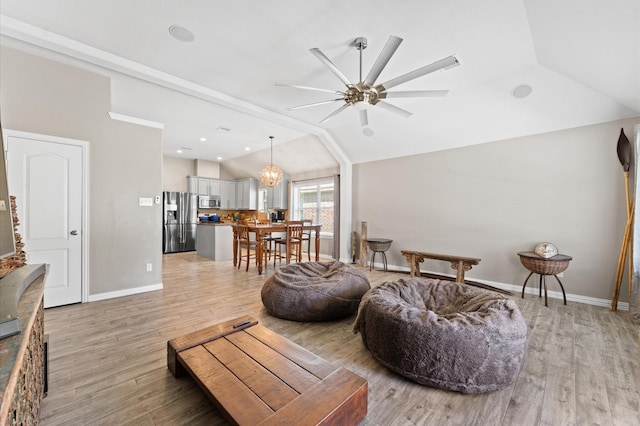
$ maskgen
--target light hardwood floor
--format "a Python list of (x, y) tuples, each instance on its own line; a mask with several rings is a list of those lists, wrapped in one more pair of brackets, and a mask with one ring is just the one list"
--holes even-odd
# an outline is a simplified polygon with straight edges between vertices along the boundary
[[(561, 301), (550, 299), (548, 308), (535, 296), (515, 297), (529, 327), (529, 346), (524, 368), (516, 382), (503, 390), (483, 395), (466, 395), (421, 386), (390, 372), (374, 360), (362, 344), (360, 336), (350, 332), (354, 317), (332, 322), (300, 323), (269, 317), (261, 304), (260, 291), (266, 276), (258, 276), (254, 266), (248, 272), (235, 270), (229, 262), (214, 262), (191, 253), (168, 254), (163, 257), (163, 290), (109, 300), (45, 310), (45, 328), (50, 344), (50, 371), (49, 394), (44, 400), (41, 412), (41, 425), (220, 425), (227, 424), (189, 376), (174, 380), (166, 368), (166, 345), (168, 340), (194, 330), (245, 314), (254, 316), (263, 324), (332, 363), (349, 369), (367, 379), (369, 384), (369, 409), (363, 425), (640, 425), (640, 354), (638, 346), (638, 326), (632, 325), (627, 312), (611, 312), (605, 308), (573, 303), (563, 306)], [(365, 269), (372, 286), (407, 276)]]

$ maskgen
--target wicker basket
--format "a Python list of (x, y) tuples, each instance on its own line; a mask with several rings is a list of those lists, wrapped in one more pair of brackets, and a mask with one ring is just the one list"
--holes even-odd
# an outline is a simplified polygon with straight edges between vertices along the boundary
[(378, 252), (383, 252), (387, 251), (390, 247), (393, 241), (394, 240), (386, 239), (368, 239), (367, 242), (368, 246), (371, 251)]
[(570, 259), (556, 260), (540, 258), (539, 259), (525, 256), (519, 256), (522, 264), (530, 271), (538, 274), (547, 275), (555, 275), (560, 273), (567, 269)]

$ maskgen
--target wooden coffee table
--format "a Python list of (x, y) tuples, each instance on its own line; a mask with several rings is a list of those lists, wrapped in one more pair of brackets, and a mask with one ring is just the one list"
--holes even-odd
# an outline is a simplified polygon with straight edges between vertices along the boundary
[(367, 415), (368, 385), (365, 379), (343, 368), (334, 366), (305, 349), (261, 325), (248, 315), (181, 336), (168, 342), (167, 365), (174, 377), (180, 377), (187, 371), (230, 422), (239, 425), (327, 425), (331, 424), (350, 425), (358, 424)]

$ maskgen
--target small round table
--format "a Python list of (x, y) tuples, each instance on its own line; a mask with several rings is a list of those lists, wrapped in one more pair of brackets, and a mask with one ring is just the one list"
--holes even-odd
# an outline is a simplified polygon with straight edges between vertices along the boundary
[(525, 289), (528, 281), (532, 274), (536, 273), (540, 275), (539, 280), (539, 297), (541, 297), (543, 284), (544, 286), (545, 306), (548, 306), (547, 299), (547, 294), (546, 275), (553, 275), (558, 282), (561, 288), (565, 305), (567, 304), (565, 291), (563, 286), (557, 275), (567, 269), (572, 257), (560, 254), (548, 258), (544, 258), (538, 255), (534, 252), (518, 252), (522, 264), (531, 272), (524, 281), (522, 292), (522, 298), (524, 298)]
[(389, 249), (393, 240), (389, 239), (375, 238), (367, 239), (367, 243), (369, 248), (372, 252), (372, 258), (370, 264), (370, 272), (373, 266), (376, 253), (381, 253), (383, 258), (384, 271), (387, 271), (387, 261), (385, 252)]

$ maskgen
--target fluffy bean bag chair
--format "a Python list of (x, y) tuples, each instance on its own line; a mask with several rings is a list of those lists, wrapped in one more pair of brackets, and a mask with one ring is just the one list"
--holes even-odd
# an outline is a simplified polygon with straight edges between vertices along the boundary
[(382, 365), (418, 383), (443, 389), (473, 394), (495, 391), (513, 382), (522, 369), (527, 347), (527, 325), (519, 309), (513, 300), (495, 292), (453, 282), (420, 278), (412, 278), (387, 283), (372, 289), (362, 298), (353, 330), (361, 333), (363, 344)]
[(269, 313), (280, 318), (299, 321), (320, 321), (341, 318), (356, 312), (361, 298), (370, 288), (368, 278), (359, 270), (338, 261), (329, 262), (308, 262), (291, 264), (281, 268), (268, 278), (263, 286), (261, 293), (262, 302)]

